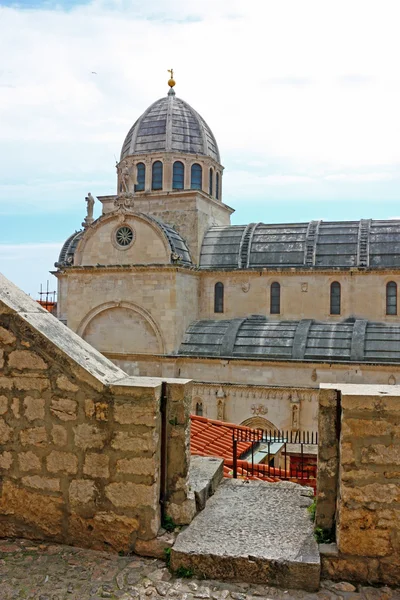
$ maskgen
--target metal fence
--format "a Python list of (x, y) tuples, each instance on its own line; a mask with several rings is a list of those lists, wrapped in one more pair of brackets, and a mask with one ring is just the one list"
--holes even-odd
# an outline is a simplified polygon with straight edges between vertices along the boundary
[(285, 431), (246, 430), (239, 428), (234, 428), (232, 438), (232, 478), (261, 479), (268, 481), (289, 480), (316, 488), (318, 433), (306, 431), (299, 432)]

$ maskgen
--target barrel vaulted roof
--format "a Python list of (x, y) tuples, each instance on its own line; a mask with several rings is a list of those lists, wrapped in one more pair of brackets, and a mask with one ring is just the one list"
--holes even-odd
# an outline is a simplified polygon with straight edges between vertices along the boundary
[(390, 324), (351, 319), (341, 322), (322, 322), (311, 320), (289, 321), (271, 321), (260, 315), (254, 315), (250, 317), (225, 320), (201, 320), (193, 322), (187, 330), (179, 351), (180, 355), (201, 356), (220, 356), (234, 358), (241, 358), (335, 362), (400, 363), (400, 323)]
[(320, 268), (349, 268), (353, 267), (390, 268), (400, 267), (400, 220), (363, 220), (338, 222), (312, 221), (308, 223), (276, 224), (253, 223), (241, 226), (211, 227), (204, 237), (201, 251), (200, 268), (205, 269), (219, 268), (236, 269), (275, 267), (286, 268), (294, 267), (301, 268), (313, 267)]

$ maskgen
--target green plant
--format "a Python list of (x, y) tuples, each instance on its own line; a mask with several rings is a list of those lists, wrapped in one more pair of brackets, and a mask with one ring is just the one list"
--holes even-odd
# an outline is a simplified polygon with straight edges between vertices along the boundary
[(171, 554), (171, 549), (170, 547), (166, 547), (165, 549), (164, 547), (164, 555), (167, 568), (170, 568)]
[(326, 543), (326, 544), (331, 543), (335, 541), (335, 537), (334, 533), (332, 529), (325, 529), (320, 527), (316, 527), (314, 530), (314, 536), (317, 542), (317, 543), (321, 544)]
[(313, 522), (315, 521), (316, 507), (316, 497), (313, 497), (313, 501), (307, 508), (308, 511)]
[(176, 576), (182, 578), (192, 578), (194, 573), (193, 573), (192, 569), (188, 568), (190, 569), (181, 566), (181, 567), (178, 568), (175, 573)]
[(177, 417), (173, 417), (175, 418), (169, 420), (169, 424), (173, 426), (174, 426), (178, 425), (178, 421)]
[(175, 530), (176, 526), (176, 525), (173, 520), (169, 515), (166, 515), (163, 517), (162, 526), (166, 531), (171, 532)]

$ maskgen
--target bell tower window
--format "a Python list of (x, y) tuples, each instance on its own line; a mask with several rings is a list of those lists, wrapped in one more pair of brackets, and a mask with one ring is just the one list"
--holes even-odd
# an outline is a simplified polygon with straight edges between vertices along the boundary
[(210, 168), (209, 173), (209, 195), (212, 196), (213, 194), (213, 172), (212, 168)]
[(173, 165), (173, 182), (172, 186), (174, 190), (177, 190), (184, 189), (184, 164), (180, 161), (176, 161)]
[(200, 164), (196, 163), (194, 163), (191, 168), (191, 189), (195, 189), (200, 190), (202, 189), (202, 168)]
[(161, 161), (155, 161), (152, 166), (152, 190), (162, 190), (163, 188), (163, 165)]
[(216, 185), (215, 196), (218, 201), (220, 194), (220, 188), (219, 190), (220, 184), (220, 176), (218, 172), (216, 174)]

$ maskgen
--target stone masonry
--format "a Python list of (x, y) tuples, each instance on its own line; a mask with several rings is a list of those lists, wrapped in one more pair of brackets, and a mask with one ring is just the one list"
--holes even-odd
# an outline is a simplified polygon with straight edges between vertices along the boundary
[[(327, 403), (325, 394), (321, 394), (319, 477), (318, 483), (317, 526), (330, 527), (336, 521), (337, 554), (324, 555), (323, 560), (323, 575), (333, 578), (345, 578), (358, 581), (394, 585), (400, 584), (400, 392), (399, 386), (343, 385), (331, 386), (337, 390), (337, 400), (330, 399)], [(335, 415), (341, 416), (338, 431), (339, 464), (337, 460), (337, 445), (333, 433), (336, 426)]]
[(97, 549), (152, 554), (154, 541), (160, 528), (161, 444), (161, 408), (163, 395), (169, 441), (165, 461), (165, 502), (176, 522), (189, 523), (195, 512), (195, 499), (189, 498), (187, 481), (189, 460), (188, 431), (191, 386), (187, 380), (166, 380), (129, 377), (51, 315), (0, 275), (0, 536), (21, 536), (32, 539), (45, 539)]

